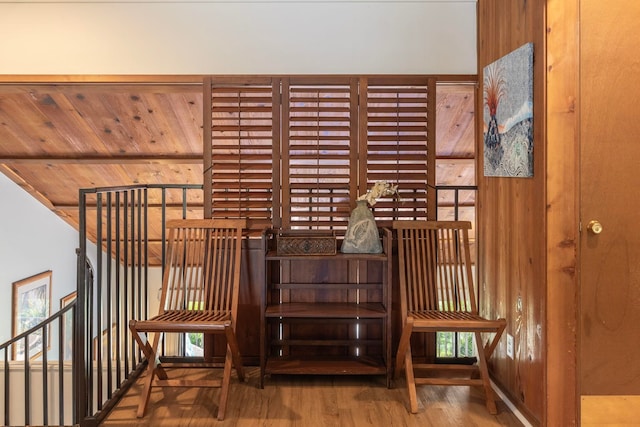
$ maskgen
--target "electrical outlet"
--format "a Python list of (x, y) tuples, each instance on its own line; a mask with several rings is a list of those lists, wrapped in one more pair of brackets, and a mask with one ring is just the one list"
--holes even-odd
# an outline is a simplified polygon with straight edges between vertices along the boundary
[(511, 358), (512, 360), (514, 357), (514, 340), (512, 335), (508, 334), (507, 335), (507, 345), (506, 350), (507, 356)]

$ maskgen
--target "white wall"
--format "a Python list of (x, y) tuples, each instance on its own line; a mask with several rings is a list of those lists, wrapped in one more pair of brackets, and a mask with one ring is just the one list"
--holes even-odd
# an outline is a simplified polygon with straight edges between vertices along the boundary
[(369, 1), (269, 0), (135, 1), (95, 0), (47, 1), (19, 0), (10, 2), (0, 1), (0, 74), (306, 74), (451, 73), (476, 74), (476, 0), (391, 0)]
[[(20, 362), (9, 362), (10, 420), (8, 425), (15, 426), (20, 426), (24, 425), (25, 402), (23, 397), (25, 392), (24, 373), (24, 364)], [(41, 362), (31, 362), (30, 367), (30, 374), (31, 378), (30, 387), (30, 425), (42, 425), (44, 412), (42, 395), (43, 391), (43, 367)], [(48, 425), (57, 425), (59, 418), (59, 408), (61, 396), (59, 394), (59, 379), (60, 365), (56, 362), (49, 362), (47, 366), (48, 396)], [(73, 410), (72, 377), (72, 366), (70, 362), (65, 362), (62, 367), (63, 371), (62, 377), (64, 392), (63, 398), (65, 417), (65, 425), (72, 425)], [(0, 420), (5, 421), (5, 392), (4, 387), (0, 387)], [(97, 398), (98, 384), (94, 380), (92, 397), (94, 397), (93, 408), (98, 408)], [(105, 379), (102, 384), (102, 391), (103, 403), (107, 400), (108, 392), (108, 383)], [(4, 384), (5, 378), (4, 362), (0, 360), (0, 384)], [(93, 365), (93, 379), (97, 378), (99, 370)], [(118, 373), (113, 362), (114, 367), (110, 373), (114, 379)], [(101, 375), (105, 378), (109, 369), (104, 365)], [(122, 366), (120, 374), (123, 379), (127, 374)]]
[(79, 237), (78, 232), (7, 177), (0, 173), (0, 296), (0, 343), (11, 338), (12, 306), (12, 283), (47, 270), (52, 270), (51, 314), (55, 313), (60, 308), (60, 298), (76, 289), (76, 251)]

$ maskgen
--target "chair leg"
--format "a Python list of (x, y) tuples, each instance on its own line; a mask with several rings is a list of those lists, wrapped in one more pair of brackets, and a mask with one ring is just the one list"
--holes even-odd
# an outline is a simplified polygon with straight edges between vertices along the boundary
[(484, 353), (487, 360), (491, 357), (504, 331), (506, 325), (504, 325), (498, 329), (494, 335), (492, 340), (490, 340), (484, 348)]
[(403, 328), (396, 355), (396, 363), (394, 371), (394, 376), (396, 379), (399, 378), (402, 369), (404, 365), (405, 355), (407, 351), (410, 347), (410, 340), (413, 328), (413, 324), (414, 322), (412, 316), (406, 319), (405, 325)]
[(144, 384), (141, 394), (136, 415), (139, 419), (140, 418), (144, 417), (145, 412), (148, 402), (150, 395), (152, 384), (154, 379), (155, 363), (150, 361), (147, 369), (147, 377)]
[(245, 380), (244, 371), (242, 360), (234, 330), (230, 327), (225, 327), (225, 334), (227, 339), (227, 343), (232, 355), (233, 359), (233, 363), (236, 369), (238, 377), (241, 382)]
[(485, 353), (485, 349), (482, 345), (482, 338), (480, 332), (475, 332), (475, 338), (477, 346), (478, 364), (480, 376), (482, 380), (486, 398), (486, 406), (489, 412), (494, 415), (498, 413), (495, 401), (495, 398), (493, 390), (491, 386), (487, 363), (487, 357)]
[[(158, 366), (158, 360), (156, 356), (156, 353), (160, 337), (160, 333), (155, 333), (153, 340), (153, 345), (149, 346), (146, 342), (142, 347), (144, 352), (147, 357), (148, 364), (147, 371), (147, 377), (141, 394), (137, 412), (137, 418), (143, 418), (149, 400), (152, 386), (154, 380), (154, 376), (162, 377), (166, 380), (166, 374), (162, 368)], [(141, 339), (137, 333), (134, 336), (140, 345)]]
[[(156, 355), (157, 345), (156, 343), (156, 349), (153, 349), (147, 340), (142, 340), (142, 334), (138, 332), (135, 326), (135, 322), (133, 319), (129, 324), (129, 328), (131, 332), (133, 337), (146, 358), (149, 361), (156, 358), (155, 353)], [(156, 374), (159, 379), (166, 380), (167, 376), (165, 370), (161, 366), (160, 367), (156, 359)], [(159, 337), (160, 333), (156, 333), (155, 336)]]
[(229, 387), (232, 368), (233, 355), (229, 345), (227, 345), (227, 349), (225, 359), (222, 382), (221, 383), (221, 388), (220, 392), (217, 419), (221, 421), (224, 420), (226, 409), (229, 391)]
[(405, 354), (405, 373), (410, 404), (410, 409), (411, 413), (417, 413), (418, 411), (417, 396), (415, 380), (413, 367), (412, 358), (411, 348), (409, 347)]

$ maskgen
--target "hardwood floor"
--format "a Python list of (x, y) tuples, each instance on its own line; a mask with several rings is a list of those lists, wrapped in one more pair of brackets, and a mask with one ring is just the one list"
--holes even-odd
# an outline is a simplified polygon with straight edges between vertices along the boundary
[[(240, 384), (234, 373), (231, 386), (225, 421), (216, 420), (218, 389), (155, 389), (152, 393), (145, 417), (138, 420), (135, 415), (142, 380), (136, 383), (103, 422), (100, 426), (150, 426), (194, 427), (213, 426), (238, 427), (243, 426), (298, 427), (334, 426), (349, 427), (375, 426), (394, 427), (406, 426), (435, 427), (482, 427), (497, 426), (522, 427), (521, 423), (502, 401), (497, 401), (499, 413), (495, 416), (490, 415), (486, 409), (481, 391), (477, 388), (464, 387), (422, 386), (418, 387), (419, 414), (408, 413), (408, 397), (403, 379), (398, 381), (394, 389), (386, 389), (384, 376), (274, 376), (267, 379), (264, 389), (259, 389), (259, 369), (248, 368), (246, 382)], [(194, 378), (205, 377), (212, 374), (203, 370), (193, 370), (185, 374)]]

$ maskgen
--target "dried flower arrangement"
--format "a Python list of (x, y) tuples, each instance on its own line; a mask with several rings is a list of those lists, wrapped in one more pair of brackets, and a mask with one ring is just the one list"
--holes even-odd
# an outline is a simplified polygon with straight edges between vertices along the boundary
[(371, 189), (367, 191), (367, 193), (362, 195), (357, 198), (358, 201), (362, 200), (366, 200), (370, 206), (374, 206), (377, 202), (379, 198), (393, 196), (398, 196), (398, 185), (393, 185), (387, 181), (381, 180), (383, 181), (377, 181)]

